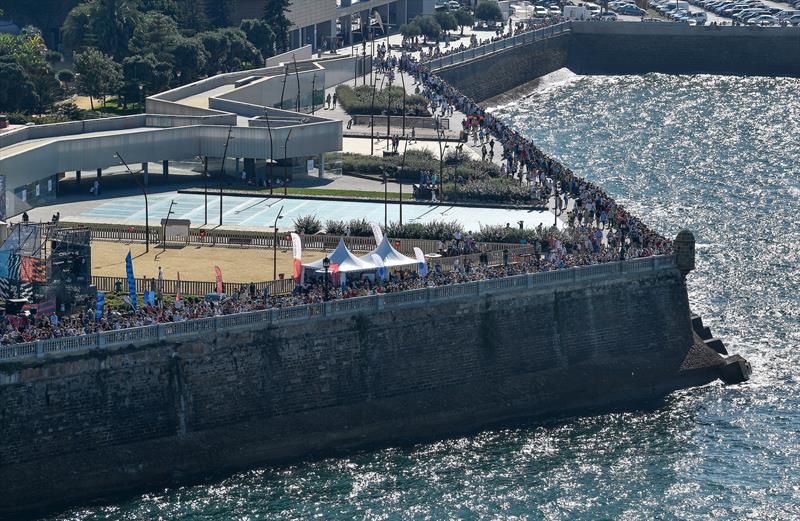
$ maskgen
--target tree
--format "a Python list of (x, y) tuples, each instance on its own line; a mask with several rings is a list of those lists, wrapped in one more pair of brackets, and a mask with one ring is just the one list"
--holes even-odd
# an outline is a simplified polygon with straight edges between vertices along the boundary
[(180, 79), (182, 83), (188, 83), (194, 81), (199, 77), (201, 72), (205, 69), (207, 57), (204, 46), (198, 38), (183, 38), (178, 42), (173, 51), (175, 66), (176, 70), (181, 73)]
[(289, 30), (292, 25), (285, 13), (289, 10), (290, 4), (290, 0), (266, 0), (263, 19), (271, 28), (275, 36), (275, 42), (276, 52), (280, 53), (288, 51), (290, 47), (289, 38)]
[(61, 82), (68, 85), (75, 81), (75, 74), (71, 70), (67, 69), (63, 69), (57, 72), (56, 78)]
[(421, 30), (418, 24), (412, 21), (401, 25), (399, 29), (403, 37), (407, 39), (411, 39), (417, 37), (421, 35)]
[(247, 39), (259, 50), (264, 58), (272, 57), (275, 53), (275, 35), (272, 29), (265, 21), (256, 19), (250, 19), (241, 21), (240, 29), (245, 35)]
[(138, 22), (129, 43), (129, 50), (131, 54), (153, 54), (158, 61), (174, 63), (173, 52), (180, 37), (176, 23), (172, 18), (157, 12), (152, 12), (143, 15)]
[(427, 39), (437, 39), (441, 34), (442, 28), (433, 16), (427, 15), (425, 16), (419, 16), (414, 19), (414, 22), (419, 26), (421, 33), (427, 43)]
[(451, 12), (447, 11), (436, 11), (435, 18), (442, 30), (446, 32), (456, 30), (458, 27), (458, 23), (455, 16)]
[(34, 110), (39, 103), (39, 99), (36, 93), (35, 86), (22, 66), (16, 62), (9, 56), (0, 56), (0, 111), (5, 112), (30, 112)]
[(498, 22), (503, 20), (502, 13), (497, 3), (490, 0), (481, 0), (475, 9), (475, 17), (488, 23), (491, 22)]
[(231, 26), (231, 18), (235, 5), (235, 0), (212, 0), (205, 2), (205, 13), (208, 20), (211, 25), (216, 28)]
[(2, 80), (0, 86), (4, 91), (0, 95), (0, 111), (41, 111), (50, 107), (60, 92), (61, 87), (54, 74), (48, 60), (48, 51), (45, 45), (40, 31), (30, 26), (26, 26), (19, 35), (0, 34), (0, 60), (2, 60)]
[(137, 9), (138, 0), (90, 0), (78, 5), (70, 11), (62, 27), (62, 35), (65, 45), (72, 49), (78, 49), (89, 46), (94, 46), (103, 52), (120, 60), (126, 56), (128, 51), (128, 41), (133, 33), (137, 22), (141, 14)]
[(455, 17), (457, 22), (461, 29), (461, 36), (463, 36), (465, 26), (474, 26), (475, 19), (471, 12), (468, 9), (462, 8), (454, 12)]
[(89, 96), (92, 109), (94, 111), (93, 99), (103, 97), (117, 91), (122, 83), (121, 66), (109, 56), (94, 48), (87, 48), (84, 52), (75, 54), (75, 70), (77, 74), (77, 89), (80, 94)]

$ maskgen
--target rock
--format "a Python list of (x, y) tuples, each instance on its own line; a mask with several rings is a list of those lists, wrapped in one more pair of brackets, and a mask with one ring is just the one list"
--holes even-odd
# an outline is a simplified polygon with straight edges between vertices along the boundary
[(739, 355), (734, 355), (725, 359), (725, 365), (721, 368), (720, 377), (726, 384), (734, 384), (743, 382), (749, 380), (752, 370), (751, 365), (744, 358)]
[(727, 355), (728, 353), (721, 339), (717, 338), (704, 338), (700, 335), (706, 345), (718, 353), (723, 355)]

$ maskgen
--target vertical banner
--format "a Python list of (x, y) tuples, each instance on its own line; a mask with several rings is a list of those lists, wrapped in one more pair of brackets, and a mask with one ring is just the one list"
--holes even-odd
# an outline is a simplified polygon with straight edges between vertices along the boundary
[(177, 275), (177, 279), (176, 292), (175, 300), (176, 302), (181, 301), (181, 287), (180, 274), (178, 271)]
[(339, 273), (339, 264), (337, 263), (331, 263), (330, 267), (331, 271), (331, 276), (332, 284), (338, 287), (340, 278)]
[(383, 239), (383, 235), (382, 231), (380, 227), (377, 223), (373, 222), (370, 222), (370, 226), (371, 226), (376, 245), (380, 245)]
[(427, 262), (426, 261), (423, 253), (421, 249), (417, 247), (414, 247), (414, 251), (418, 266), (419, 272), (420, 277), (424, 277), (427, 276), (428, 272)]
[(378, 268), (378, 274), (381, 281), (385, 281), (386, 279), (387, 270), (384, 264), (383, 260), (380, 256), (376, 254), (371, 255), (373, 261)]
[(217, 294), (222, 294), (223, 292), (223, 285), (221, 269), (217, 266), (214, 266), (214, 268), (216, 279), (216, 290)]
[(292, 246), (293, 252), (293, 276), (296, 283), (301, 284), (303, 283), (302, 278), (303, 274), (301, 257), (302, 255), (302, 244), (300, 236), (295, 233), (291, 233)]
[(105, 300), (104, 293), (102, 292), (97, 292), (96, 297), (96, 305), (95, 320), (98, 321), (102, 320)]
[(6, 213), (6, 180), (4, 175), (0, 175), (0, 221), (5, 221), (7, 216)]
[(131, 250), (130, 249), (126, 257), (126, 269), (128, 289), (131, 305), (134, 311), (138, 309), (138, 302), (136, 288), (136, 284), (133, 271)]

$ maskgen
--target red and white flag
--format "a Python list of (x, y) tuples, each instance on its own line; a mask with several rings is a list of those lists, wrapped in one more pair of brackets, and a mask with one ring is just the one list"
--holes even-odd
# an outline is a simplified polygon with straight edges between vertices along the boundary
[(302, 283), (301, 277), (303, 272), (302, 267), (302, 244), (300, 236), (295, 233), (291, 233), (292, 246), (293, 252), (293, 274), (294, 280), (298, 283)]
[(218, 294), (222, 294), (223, 292), (223, 286), (221, 269), (217, 266), (214, 266), (214, 269), (216, 277), (216, 290)]

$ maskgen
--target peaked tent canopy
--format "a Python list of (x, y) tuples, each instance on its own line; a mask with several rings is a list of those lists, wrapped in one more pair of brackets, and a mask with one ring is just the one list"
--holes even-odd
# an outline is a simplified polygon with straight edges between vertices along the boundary
[[(373, 263), (368, 263), (357, 257), (347, 248), (341, 238), (335, 250), (328, 255), (331, 264), (337, 264), (339, 273), (359, 271), (371, 270), (376, 268)], [(323, 259), (311, 263), (302, 265), (304, 268), (323, 269)]]
[(372, 251), (361, 257), (361, 261), (374, 265), (374, 263), (371, 259), (373, 254), (377, 254), (383, 261), (384, 265), (388, 268), (402, 266), (409, 266), (417, 264), (417, 260), (404, 255), (395, 249), (391, 244), (388, 238), (384, 236), (380, 244)]

